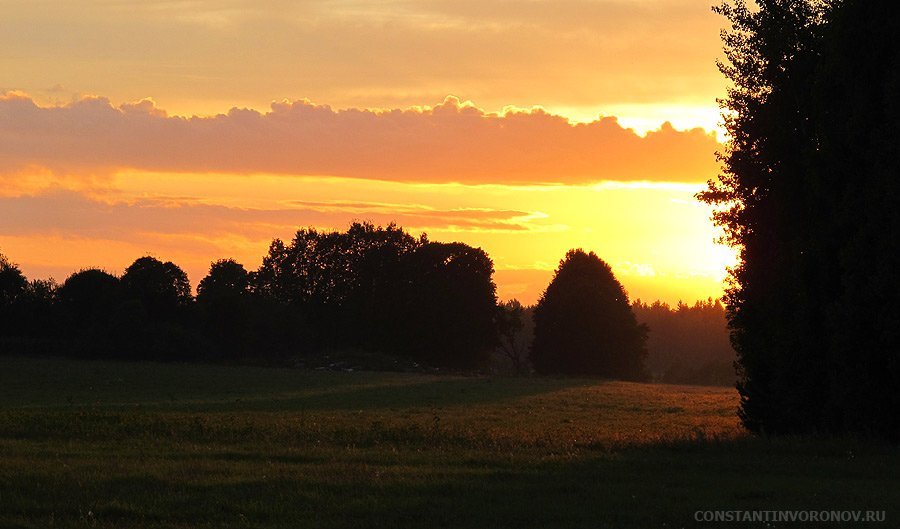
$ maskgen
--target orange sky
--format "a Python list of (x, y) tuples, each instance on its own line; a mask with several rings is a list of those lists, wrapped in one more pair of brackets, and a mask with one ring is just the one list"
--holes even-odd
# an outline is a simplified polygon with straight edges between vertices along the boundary
[(5, 5), (0, 31), (0, 165), (0, 250), (32, 277), (64, 278), (80, 266), (102, 266), (116, 273), (145, 253), (180, 263), (196, 285), (212, 260), (230, 256), (256, 268), (272, 237), (288, 238), (297, 226), (344, 228), (351, 220), (395, 221), (415, 233), (427, 231), (433, 240), (458, 240), (484, 248), (494, 258), (500, 295), (535, 302), (563, 253), (573, 246), (593, 250), (610, 263), (632, 297), (672, 301), (721, 295), (724, 267), (735, 258), (730, 250), (714, 245), (708, 210), (691, 197), (716, 171), (716, 103), (725, 88), (715, 67), (720, 22), (705, 3), (670, 0), (515, 2), (440, 2), (68, 2), (64, 6), (27, 3)]

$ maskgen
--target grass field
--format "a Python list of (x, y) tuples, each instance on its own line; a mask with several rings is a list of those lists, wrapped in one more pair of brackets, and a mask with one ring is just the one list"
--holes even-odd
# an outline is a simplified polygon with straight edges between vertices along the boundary
[(900, 526), (900, 454), (895, 446), (844, 439), (766, 439), (745, 436), (735, 419), (736, 393), (731, 389), (656, 385), (559, 378), (493, 378), (137, 363), (77, 362), (54, 359), (0, 358), (0, 527), (216, 527), (366, 527), (589, 528), (717, 526), (693, 521), (695, 510), (887, 510), (884, 527)]

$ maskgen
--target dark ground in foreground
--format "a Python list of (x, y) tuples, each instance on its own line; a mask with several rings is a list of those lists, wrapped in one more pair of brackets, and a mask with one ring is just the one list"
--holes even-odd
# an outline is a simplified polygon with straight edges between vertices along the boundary
[[(762, 524), (695, 523), (695, 510), (886, 510), (887, 520), (872, 527), (900, 527), (900, 449), (891, 445), (848, 439), (755, 438), (742, 433), (735, 416), (738, 395), (730, 389), (555, 378), (498, 378), (139, 363), (91, 362), (0, 357), (0, 527), (216, 527), (367, 527), (590, 528), (718, 526), (767, 527)], [(775, 523), (768, 527), (804, 526)]]

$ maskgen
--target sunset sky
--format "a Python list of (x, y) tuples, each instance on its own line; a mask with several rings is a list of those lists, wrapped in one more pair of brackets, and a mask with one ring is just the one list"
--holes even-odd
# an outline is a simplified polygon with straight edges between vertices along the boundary
[(232, 256), (254, 270), (274, 237), (289, 239), (298, 226), (343, 229), (353, 220), (390, 221), (439, 241), (461, 241), (485, 249), (494, 260), (500, 298), (535, 302), (565, 251), (576, 246), (593, 251), (610, 263), (633, 299), (675, 301), (721, 296), (725, 267), (735, 260), (732, 250), (714, 244), (708, 209), (692, 197), (719, 170), (714, 153), (721, 148), (716, 98), (724, 96), (725, 84), (716, 67), (723, 23), (706, 0), (530, 1), (330, 1), (0, 1), (0, 249), (30, 277), (63, 279), (78, 268), (96, 265), (118, 274), (138, 256), (149, 254), (182, 265), (195, 287), (213, 260)]

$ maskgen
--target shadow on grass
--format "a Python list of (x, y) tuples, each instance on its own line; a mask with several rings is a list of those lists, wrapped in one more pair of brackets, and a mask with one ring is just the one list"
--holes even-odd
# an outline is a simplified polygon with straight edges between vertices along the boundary
[(418, 528), (452, 527), (505, 528), (542, 527), (717, 527), (694, 522), (695, 511), (727, 510), (887, 510), (888, 523), (895, 523), (900, 496), (895, 480), (900, 470), (900, 457), (893, 447), (847, 440), (742, 438), (730, 441), (690, 441), (626, 448), (619, 450), (584, 450), (577, 454), (510, 458), (503, 455), (429, 451), (412, 454), (354, 453), (340, 457), (271, 459), (248, 466), (246, 460), (217, 454), (200, 455), (189, 466), (164, 469), (107, 465), (94, 476), (64, 470), (53, 476), (26, 472), (0, 483), (8, 507), (0, 520), (12, 526), (38, 527), (55, 512), (60, 526), (75, 527), (353, 527)]
[(282, 368), (264, 368), (179, 364), (138, 363), (13, 357), (0, 357), (0, 408), (109, 408), (139, 406), (153, 410), (192, 411), (324, 411), (390, 409), (424, 407), (444, 407), (502, 402), (572, 387), (599, 384), (605, 382), (563, 378), (515, 378), (372, 372), (329, 372)]
[[(274, 395), (255, 398), (213, 402), (207, 401), (191, 406), (203, 411), (340, 411), (392, 409), (436, 408), (500, 403), (570, 388), (606, 383), (606, 381), (589, 381), (573, 379), (538, 379), (474, 377), (457, 378), (428, 376), (418, 380), (376, 385), (357, 386), (350, 384), (298, 394)], [(176, 404), (176, 408), (183, 406)]]

